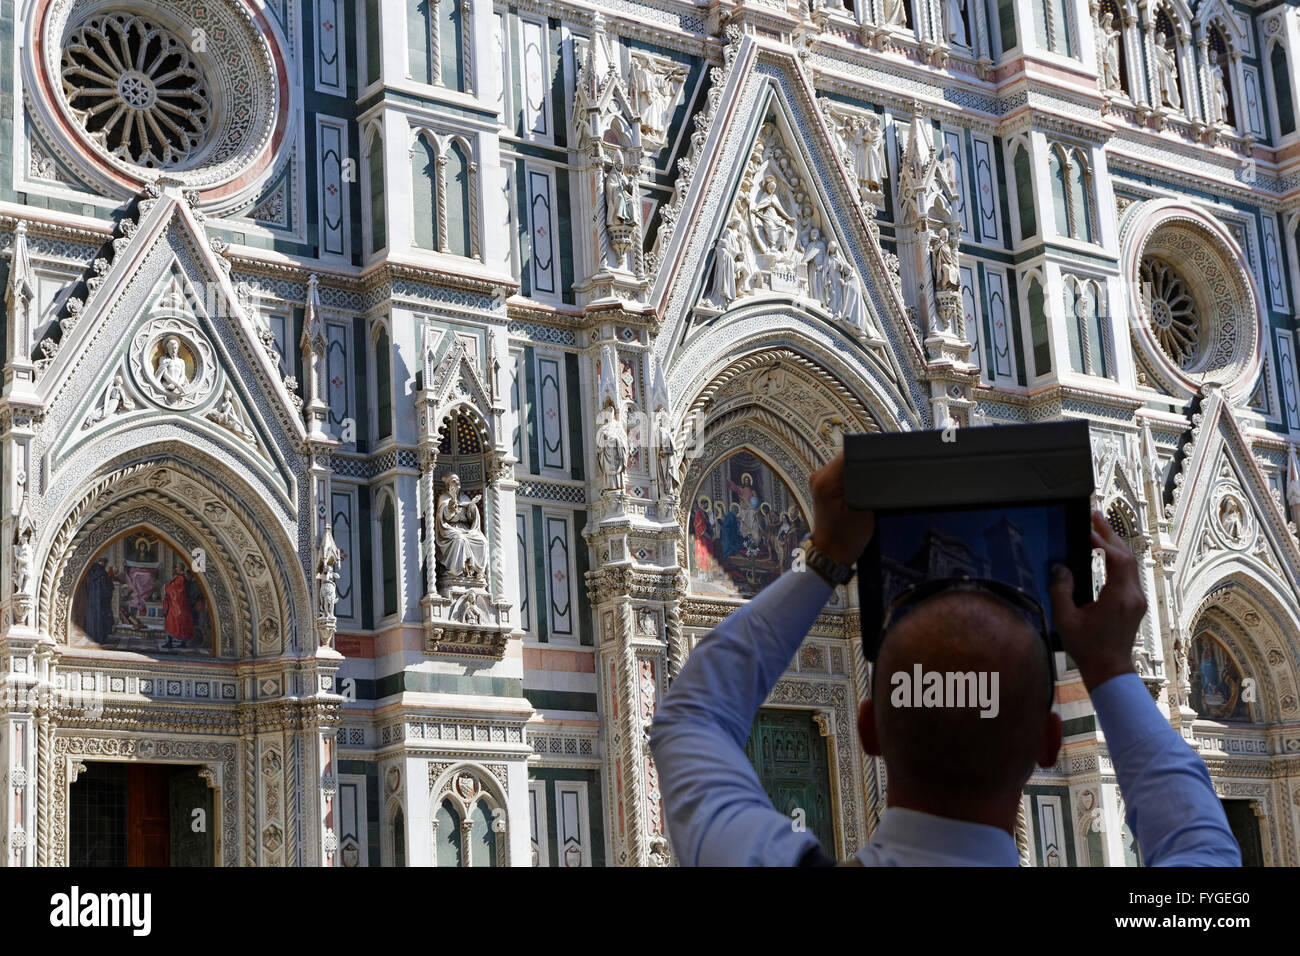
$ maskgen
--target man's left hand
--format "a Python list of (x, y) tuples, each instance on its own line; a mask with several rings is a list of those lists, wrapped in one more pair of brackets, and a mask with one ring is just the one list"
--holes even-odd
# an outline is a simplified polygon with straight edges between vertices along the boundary
[(874, 531), (874, 512), (850, 508), (844, 500), (844, 457), (842, 452), (812, 475), (810, 485), (814, 506), (812, 543), (835, 562), (848, 565), (855, 564), (869, 542)]

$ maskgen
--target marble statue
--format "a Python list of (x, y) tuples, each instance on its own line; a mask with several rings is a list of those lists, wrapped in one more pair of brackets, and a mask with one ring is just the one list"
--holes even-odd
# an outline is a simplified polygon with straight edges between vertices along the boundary
[(83, 427), (89, 427), (111, 417), (120, 411), (129, 411), (135, 409), (135, 404), (126, 391), (124, 379), (120, 373), (115, 376), (106, 392), (100, 405), (90, 416), (86, 421)]
[(20, 522), (15, 538), (13, 549), (14, 561), (13, 584), (15, 594), (28, 595), (34, 569), (34, 547), (33, 543), (34, 529), (29, 522)]
[(812, 227), (809, 232), (807, 241), (804, 246), (803, 261), (807, 267), (808, 277), (808, 291), (809, 297), (824, 304), (828, 303), (830, 291), (829, 272), (826, 242), (822, 240), (819, 228)]
[(335, 618), (335, 608), (338, 598), (339, 566), (342, 560), (341, 553), (335, 544), (327, 523), (321, 552), (321, 556), (317, 573), (317, 579), (319, 583), (319, 594), (318, 617), (329, 620)]
[(840, 251), (837, 243), (831, 241), (828, 245), (828, 264), (832, 294), (832, 310), (841, 319), (872, 340), (882, 338), (871, 322), (854, 266)]
[(1208, 89), (1207, 118), (1211, 125), (1228, 123), (1227, 107), (1228, 101), (1228, 95), (1225, 80), (1226, 58), (1221, 55), (1214, 55), (1208, 68)]
[(227, 387), (217, 408), (208, 413), (208, 418), (238, 435), (248, 441), (254, 441), (255, 435), (246, 423), (235, 401), (233, 389)]
[(1178, 110), (1182, 108), (1181, 99), (1178, 87), (1178, 72), (1176, 60), (1176, 50), (1167, 47), (1167, 38), (1163, 31), (1157, 31), (1154, 38), (1153, 51), (1153, 69), (1156, 80), (1158, 101)]
[(1122, 88), (1120, 72), (1120, 51), (1121, 31), (1114, 24), (1114, 15), (1108, 11), (1102, 15), (1098, 29), (1098, 46), (1101, 52), (1103, 89), (1118, 90)]
[(447, 575), (452, 578), (480, 579), (487, 564), (487, 539), (482, 530), (479, 509), (481, 495), (469, 496), (461, 492), (459, 475), (452, 473), (445, 478), (445, 492), (438, 500), (436, 508), (435, 543), (439, 559)]
[(906, 10), (904, 4), (909, 0), (882, 0), (882, 12), (883, 22), (887, 24), (905, 25), (906, 21)]
[(173, 335), (166, 340), (163, 354), (159, 356), (155, 372), (159, 386), (170, 395), (178, 397), (186, 395), (189, 390), (190, 383), (184, 359), (179, 356), (180, 342)]
[(936, 291), (953, 291), (961, 288), (960, 265), (956, 247), (955, 236), (950, 236), (949, 228), (940, 228), (939, 234), (931, 240), (931, 249), (934, 284)]
[(636, 225), (636, 182), (629, 176), (620, 163), (612, 163), (606, 175), (606, 184), (607, 224), (612, 227)]
[(612, 405), (607, 405), (600, 414), (598, 427), (595, 435), (597, 464), (603, 478), (605, 491), (620, 493), (624, 490), (624, 479), (630, 450), (626, 430), (618, 418)]
[(671, 425), (671, 418), (667, 411), (661, 410), (655, 414), (656, 470), (659, 486), (659, 495), (664, 496), (676, 496), (679, 489), (676, 456), (677, 451), (675, 434)]
[(945, 37), (950, 41), (955, 41), (962, 45), (969, 45), (965, 23), (963, 15), (965, 8), (965, 0), (943, 0), (943, 28)]
[(797, 234), (797, 221), (794, 215), (786, 206), (778, 191), (778, 185), (774, 177), (768, 176), (763, 182), (752, 208), (753, 226), (761, 251), (780, 258), (787, 257), (793, 250)]
[(742, 226), (739, 218), (733, 218), (719, 236), (715, 244), (715, 268), (710, 297), (718, 306), (724, 308), (742, 294), (751, 290), (753, 269), (749, 263), (748, 248), (742, 233)]

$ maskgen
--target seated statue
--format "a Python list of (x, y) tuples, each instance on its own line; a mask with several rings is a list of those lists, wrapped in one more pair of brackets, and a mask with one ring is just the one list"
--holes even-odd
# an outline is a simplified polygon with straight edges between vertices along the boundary
[(483, 580), (487, 559), (487, 539), (482, 530), (478, 506), (482, 495), (469, 496), (460, 492), (460, 477), (453, 473), (446, 476), (444, 493), (438, 500), (436, 510), (435, 541), (438, 557), (447, 578)]

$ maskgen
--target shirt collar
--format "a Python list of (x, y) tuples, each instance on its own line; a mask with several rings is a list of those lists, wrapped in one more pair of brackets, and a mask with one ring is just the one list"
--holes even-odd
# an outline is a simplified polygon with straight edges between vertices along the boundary
[(904, 850), (908, 849), (950, 858), (956, 863), (996, 866), (1018, 866), (1020, 859), (1019, 849), (1010, 834), (997, 827), (943, 817), (900, 807), (887, 807), (870, 843), (886, 850), (894, 848)]

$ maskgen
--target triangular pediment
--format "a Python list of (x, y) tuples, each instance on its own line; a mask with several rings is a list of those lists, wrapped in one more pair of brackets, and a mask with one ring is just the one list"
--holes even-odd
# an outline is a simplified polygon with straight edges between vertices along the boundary
[(424, 376), (425, 385), (424, 396), (432, 411), (435, 419), (429, 423), (430, 428), (437, 429), (448, 411), (457, 406), (473, 408), (489, 430), (495, 419), (494, 408), (496, 397), (492, 388), (480, 372), (477, 357), (471, 353), (466, 341), (452, 331), (429, 329), (430, 339), (425, 351)]
[[(926, 359), (899, 289), (898, 260), (883, 251), (874, 222), (875, 206), (864, 200), (860, 177), (846, 166), (848, 159), (799, 59), (747, 36), (736, 41), (726, 70), (714, 70), (714, 83), (689, 156), (682, 161), (677, 193), (665, 209), (650, 260), (659, 267), (648, 303), (662, 319), (661, 356), (669, 366), (695, 330), (757, 307), (775, 311), (787, 306), (818, 321), (838, 348), (852, 350), (877, 379), (898, 390), (904, 407), (925, 406), (923, 395), (907, 393)], [(717, 276), (719, 256), (728, 275)]]
[(306, 435), (294, 398), (267, 353), (253, 321), (245, 315), (227, 274), (228, 264), (213, 250), (201, 225), (182, 198), (165, 193), (142, 201), (139, 225), (126, 225), (113, 244), (112, 260), (101, 259), (86, 282), (87, 298), (63, 324), (63, 335), (37, 380), (36, 391), (46, 405), (47, 467), (52, 475), (89, 448), (96, 454), (116, 454), (146, 438), (206, 446), (215, 457), (239, 460), (258, 471), (287, 503), (294, 499), (296, 482), (288, 460)]
[(1283, 580), (1292, 590), (1300, 590), (1300, 549), (1278, 502), (1271, 496), (1267, 480), (1251, 452), (1250, 443), (1218, 388), (1205, 390), (1200, 410), (1193, 418), (1193, 437), (1177, 484), (1170, 519), (1182, 577), (1187, 578), (1221, 551), (1232, 553)]

